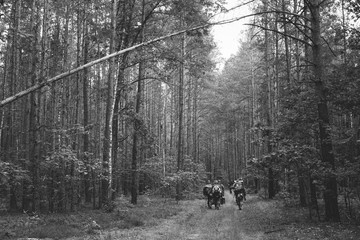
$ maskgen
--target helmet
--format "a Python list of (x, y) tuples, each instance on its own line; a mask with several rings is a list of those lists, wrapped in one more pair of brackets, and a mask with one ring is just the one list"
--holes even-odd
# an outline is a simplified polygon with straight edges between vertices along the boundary
[(214, 184), (218, 184), (219, 182), (220, 181), (216, 180), (215, 179)]

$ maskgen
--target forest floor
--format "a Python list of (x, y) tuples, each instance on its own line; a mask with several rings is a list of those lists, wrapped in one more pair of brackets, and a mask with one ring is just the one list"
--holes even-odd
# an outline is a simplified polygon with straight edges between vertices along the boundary
[[(225, 240), (296, 240), (310, 240), (315, 239), (330, 240), (337, 239), (342, 240), (359, 239), (360, 233), (360, 227), (353, 224), (339, 223), (331, 223), (309, 220), (309, 214), (307, 209), (295, 207), (287, 207), (282, 203), (276, 200), (265, 200), (253, 195), (249, 195), (242, 210), (238, 210), (232, 195), (226, 191), (226, 203), (220, 207), (220, 210), (208, 209), (204, 199), (182, 201), (178, 203), (172, 200), (156, 199), (143, 197), (137, 206), (133, 206), (124, 202), (122, 206), (111, 213), (105, 213), (100, 211), (96, 213), (92, 212), (91, 216), (84, 213), (58, 215), (57, 218), (53, 215), (32, 224), (21, 223), (23, 227), (19, 230), (9, 223), (10, 219), (0, 218), (0, 232), (4, 232), (0, 239), (13, 238), (17, 239), (26, 237), (52, 239), (83, 240), (97, 239), (110, 240), (114, 239), (135, 240), (186, 240), (199, 239), (214, 240), (218, 239)], [(8, 227), (3, 228), (3, 223), (8, 223)]]

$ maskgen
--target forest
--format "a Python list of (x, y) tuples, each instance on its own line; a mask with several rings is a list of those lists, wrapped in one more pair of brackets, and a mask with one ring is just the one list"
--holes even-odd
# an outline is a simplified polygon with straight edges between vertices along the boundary
[[(345, 218), (359, 221), (360, 195), (360, 94), (359, 68), (360, 32), (360, 3), (356, 0), (266, 0), (238, 1), (238, 8), (248, 5), (252, 13), (215, 23), (214, 17), (232, 9), (226, 9), (224, 0), (0, 0), (0, 212), (26, 212), (69, 213), (84, 208), (113, 210), (115, 199), (125, 195), (131, 204), (137, 205), (139, 196), (146, 194), (180, 201), (196, 197), (207, 180), (219, 179), (225, 184), (239, 177), (244, 178), (249, 191), (268, 199), (280, 198), (290, 204), (308, 207), (310, 216), (336, 222)], [(250, 19), (239, 49), (220, 68), (217, 48), (210, 30), (213, 25), (234, 21), (245, 17)]]

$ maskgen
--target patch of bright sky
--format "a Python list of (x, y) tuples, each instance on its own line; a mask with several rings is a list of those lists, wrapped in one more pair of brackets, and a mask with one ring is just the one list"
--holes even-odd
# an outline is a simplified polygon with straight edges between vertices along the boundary
[[(218, 55), (216, 56), (216, 60), (219, 61), (219, 67), (221, 71), (221, 69), (226, 60), (230, 58), (230, 56), (236, 54), (240, 46), (240, 41), (244, 36), (244, 32), (248, 26), (245, 25), (251, 18), (246, 18), (241, 20), (226, 24), (213, 26), (211, 32), (217, 45), (218, 51)], [(245, 5), (230, 11), (222, 13), (214, 17), (213, 22), (215, 22), (228, 19), (232, 19), (247, 15), (251, 13), (249, 7)], [(247, 1), (241, 0), (227, 0), (226, 9), (230, 9), (240, 5)]]

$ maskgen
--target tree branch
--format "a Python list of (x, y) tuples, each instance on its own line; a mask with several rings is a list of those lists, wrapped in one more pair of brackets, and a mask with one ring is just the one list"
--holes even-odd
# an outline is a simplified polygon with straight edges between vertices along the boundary
[(255, 24), (245, 24), (248, 25), (260, 28), (264, 30), (266, 30), (274, 32), (284, 36), (287, 37), (291, 38), (297, 41), (301, 42), (306, 45), (311, 46), (311, 44), (301, 39), (295, 37), (291, 35), (285, 34), (284, 33), (274, 29), (266, 28), (262, 26)]
[(332, 49), (328, 41), (322, 36), (321, 37), (327, 45), (334, 57), (338, 57), (337, 56), (333, 50)]
[[(287, 18), (290, 23), (296, 27), (297, 30), (298, 28), (298, 32), (299, 31), (308, 39), (312, 42), (313, 42), (310, 36), (298, 26), (299, 25), (295, 23), (291, 20)], [(300, 25), (311, 30), (312, 29), (305, 24), (302, 24)]]
[(227, 10), (227, 11), (231, 11), (243, 6), (244, 6), (255, 1), (256, 0), (250, 0), (244, 3), (242, 3)]

